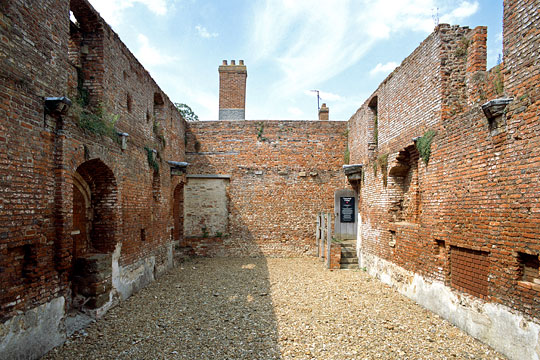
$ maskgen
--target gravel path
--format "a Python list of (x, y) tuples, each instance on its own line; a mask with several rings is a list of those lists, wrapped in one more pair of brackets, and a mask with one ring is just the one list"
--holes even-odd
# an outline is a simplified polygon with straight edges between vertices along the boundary
[(460, 330), (359, 270), (327, 271), (318, 259), (250, 259), (215, 258), (189, 260), (160, 278), (156, 282), (110, 311), (100, 320), (72, 337), (62, 346), (51, 351), (44, 359), (325, 359), (505, 359), (500, 354), (468, 336)]

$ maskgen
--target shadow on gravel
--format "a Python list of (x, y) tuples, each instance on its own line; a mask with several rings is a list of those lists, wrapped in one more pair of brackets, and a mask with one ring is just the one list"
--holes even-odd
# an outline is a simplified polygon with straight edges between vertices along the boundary
[(194, 258), (184, 262), (141, 291), (108, 312), (104, 317), (71, 338), (64, 345), (50, 351), (44, 359), (230, 359), (281, 359), (276, 318), (270, 293), (269, 275), (266, 260), (262, 258)]
[(183, 339), (180, 351), (196, 355), (197, 359), (280, 359), (277, 324), (270, 292), (270, 285), (267, 264), (265, 258), (213, 258), (211, 259), (195, 259), (183, 264), (179, 280), (176, 286), (180, 313), (174, 325), (179, 331), (178, 335)]

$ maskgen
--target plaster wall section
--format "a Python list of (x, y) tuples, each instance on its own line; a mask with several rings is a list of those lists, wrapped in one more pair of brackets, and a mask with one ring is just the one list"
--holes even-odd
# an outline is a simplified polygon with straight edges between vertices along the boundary
[(188, 174), (230, 175), (228, 195), (228, 236), (217, 239), (193, 239), (192, 245), (199, 249), (201, 243), (207, 244), (201, 252), (211, 255), (276, 256), (301, 256), (314, 255), (316, 250), (313, 238), (316, 229), (316, 215), (318, 211), (333, 211), (334, 191), (347, 186), (341, 170), (346, 143), (346, 122), (328, 121), (229, 121), (190, 123), (188, 130), (187, 160), (190, 164)]
[(228, 202), (229, 204), (228, 187), (229, 179), (211, 178), (199, 178), (189, 177), (185, 187), (184, 222), (184, 229), (185, 237), (194, 237), (223, 236), (227, 234), (228, 228)]

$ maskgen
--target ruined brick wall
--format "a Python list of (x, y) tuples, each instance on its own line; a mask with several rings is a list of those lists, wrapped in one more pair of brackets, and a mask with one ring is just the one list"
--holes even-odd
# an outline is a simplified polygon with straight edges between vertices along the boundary
[(43, 96), (61, 96), (67, 93), (67, 55), (69, 20), (65, 15), (69, 10), (68, 1), (42, 1), (38, 7), (29, 7), (26, 1), (16, 1), (0, 3), (0, 51), (3, 55), (0, 60), (0, 282), (0, 321), (17, 311), (53, 299), (62, 289), (63, 284), (54, 267), (55, 207), (55, 193), (54, 134), (44, 128)]
[[(464, 90), (467, 61), (467, 44), (474, 31), (466, 28), (441, 24), (435, 30), (398, 68), (391, 73), (350, 119), (349, 147), (351, 152), (351, 163), (364, 164), (359, 204), (361, 211), (363, 238), (362, 245), (366, 251), (377, 254), (385, 259), (394, 259), (400, 264), (417, 264), (410, 259), (422, 259), (422, 248), (418, 245), (420, 215), (422, 211), (422, 196), (419, 181), (422, 177), (423, 165), (415, 148), (413, 139), (422, 136), (427, 130), (436, 128), (444, 118), (457, 111), (459, 102), (467, 94)], [(406, 239), (410, 244), (400, 251), (396, 251), (394, 243), (396, 238)], [(411, 265), (415, 270), (419, 270), (419, 266)], [(453, 89), (452, 97), (446, 94)]]
[(450, 113), (455, 114), (466, 96), (464, 80), (468, 60), (467, 52), (470, 45), (470, 40), (475, 30), (441, 23), (430, 36), (389, 75), (350, 119), (350, 138), (355, 140), (349, 142), (351, 154), (351, 163), (360, 163), (369, 157), (396, 151), (400, 144), (411, 142), (414, 137), (421, 136), (427, 129), (431, 128)]
[[(379, 144), (370, 152), (370, 100), (366, 102), (350, 120), (351, 134), (349, 143), (352, 162), (365, 164), (360, 194), (361, 229), (359, 239), (363, 252), (388, 261), (430, 280), (436, 279), (457, 290), (518, 311), (534, 321), (539, 319), (538, 284), (523, 276), (526, 270), (538, 274), (540, 214), (538, 210), (540, 159), (537, 155), (538, 137), (540, 127), (537, 92), (539, 76), (537, 51), (540, 37), (534, 24), (539, 15), (536, 7), (525, 1), (505, 1), (505, 41), (504, 63), (488, 72), (485, 68), (485, 27), (469, 29), (441, 26), (397, 69), (383, 83), (370, 99), (377, 95), (379, 109), (384, 108), (383, 99), (387, 99), (388, 114), (396, 113), (397, 124), (391, 129), (385, 126), (385, 112), (379, 111)], [(513, 98), (495, 128), (483, 113), (480, 105), (499, 96)], [(426, 130), (435, 130), (428, 164), (424, 161), (413, 139), (425, 135)], [(400, 100), (419, 87), (429, 93), (418, 92), (415, 97), (416, 103), (405, 106)], [(430, 56), (426, 50), (432, 46), (441, 48), (431, 66), (424, 65)], [(416, 75), (400, 86), (392, 86), (400, 76), (404, 78), (410, 73)], [(433, 108), (440, 109), (434, 118), (424, 116)], [(413, 109), (410, 117), (405, 114), (409, 105)], [(438, 81), (438, 86), (431, 86), (431, 79)], [(415, 114), (414, 106), (423, 110)]]
[(327, 121), (223, 121), (190, 123), (188, 130), (187, 160), (190, 164), (188, 174), (230, 175), (228, 194), (229, 198), (229, 230), (225, 237), (216, 238), (210, 233), (208, 238), (190, 240), (194, 247), (205, 243), (204, 252), (211, 255), (284, 256), (297, 256), (312, 255), (316, 253), (314, 237), (316, 225), (316, 215), (318, 211), (333, 209), (334, 190), (346, 187), (341, 169), (346, 142), (346, 123)]
[[(0, 320), (4, 321), (20, 311), (28, 310), (64, 295), (67, 301), (66, 308), (72, 307), (71, 298), (77, 291), (72, 282), (77, 254), (84, 256), (99, 253), (109, 255), (108, 283), (110, 288), (112, 261), (118, 261), (120, 278), (112, 279), (116, 287), (115, 296), (125, 298), (152, 279), (154, 274), (170, 266), (172, 243), (182, 236), (178, 225), (181, 211), (174, 211), (173, 203), (181, 207), (182, 199), (174, 189), (184, 181), (183, 176), (172, 176), (167, 161), (184, 161), (185, 123), (171, 102), (118, 37), (86, 0), (48, 1), (30, 7), (26, 1), (3, 2), (0, 8), (0, 49), (5, 56), (0, 64), (0, 231)], [(45, 113), (43, 96), (67, 96), (74, 102), (66, 116)], [(149, 162), (147, 149), (156, 149), (155, 168)], [(96, 120), (114, 123), (113, 129), (98, 128)], [(82, 225), (80, 216), (74, 220), (74, 212), (79, 215), (90, 212), (88, 223)], [(144, 278), (138, 278), (131, 270), (144, 268)], [(117, 132), (129, 134), (125, 148)], [(70, 23), (69, 12), (71, 8), (79, 24)]]

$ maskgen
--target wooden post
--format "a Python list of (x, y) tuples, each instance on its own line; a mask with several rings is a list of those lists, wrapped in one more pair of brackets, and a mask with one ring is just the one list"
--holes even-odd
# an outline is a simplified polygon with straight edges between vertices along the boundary
[(330, 250), (332, 241), (331, 236), (332, 238), (332, 230), (331, 232), (332, 226), (331, 228), (332, 213), (327, 213), (327, 234), (326, 239), (327, 237), (326, 260), (327, 268), (330, 268)]
[(324, 258), (324, 252), (326, 241), (326, 214), (322, 212), (321, 213), (321, 238), (319, 250), (319, 258), (323, 260)]
[(320, 253), (320, 248), (319, 243), (321, 238), (320, 233), (321, 226), (320, 211), (317, 215), (316, 236), (317, 255), (318, 256), (320, 256), (319, 251)]

